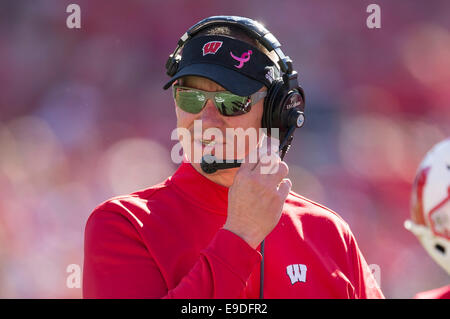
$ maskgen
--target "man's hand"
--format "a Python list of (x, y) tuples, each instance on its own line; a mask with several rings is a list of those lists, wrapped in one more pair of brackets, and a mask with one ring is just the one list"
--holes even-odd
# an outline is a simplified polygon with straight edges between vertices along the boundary
[[(250, 163), (249, 159), (256, 154), (250, 154), (241, 165), (229, 190), (228, 197), (228, 213), (226, 222), (223, 228), (232, 232), (244, 239), (254, 250), (274, 228), (278, 223), (281, 215), (284, 202), (287, 197), (292, 186), (291, 181), (287, 177), (289, 168), (286, 163), (281, 160), (277, 152), (268, 153), (267, 148), (263, 147), (258, 150), (257, 163)], [(268, 166), (264, 163), (270, 163)]]

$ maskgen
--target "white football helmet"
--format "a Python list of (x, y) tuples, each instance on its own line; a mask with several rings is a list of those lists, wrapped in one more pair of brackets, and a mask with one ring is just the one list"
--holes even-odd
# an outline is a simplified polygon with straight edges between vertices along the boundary
[(405, 221), (405, 228), (417, 236), (422, 245), (434, 260), (450, 274), (450, 137), (434, 146), (426, 155), (419, 167), (417, 172), (412, 191), (411, 204), (411, 220)]

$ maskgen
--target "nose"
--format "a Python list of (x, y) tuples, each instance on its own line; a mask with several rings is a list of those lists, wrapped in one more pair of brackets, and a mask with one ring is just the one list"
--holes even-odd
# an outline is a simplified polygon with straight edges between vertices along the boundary
[(223, 118), (211, 99), (208, 99), (206, 104), (201, 113), (200, 117), (203, 122), (204, 125), (211, 127), (211, 126), (220, 127), (221, 124), (223, 124)]

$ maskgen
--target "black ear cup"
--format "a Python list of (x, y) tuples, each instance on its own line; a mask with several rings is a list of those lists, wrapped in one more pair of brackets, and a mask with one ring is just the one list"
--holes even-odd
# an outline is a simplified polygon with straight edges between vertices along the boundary
[(283, 82), (280, 78), (276, 80), (274, 80), (268, 90), (267, 96), (264, 103), (264, 107), (262, 121), (262, 127), (267, 129), (267, 132), (270, 137), (271, 133), (271, 128), (276, 128), (277, 117), (273, 115), (277, 112), (274, 109), (276, 105), (277, 105), (275, 101), (280, 94), (279, 93), (283, 86)]
[(175, 75), (178, 69), (180, 58), (179, 56), (175, 57), (171, 54), (168, 59), (165, 66), (167, 71), (166, 73), (171, 77)]
[(286, 127), (289, 128), (293, 126), (299, 128), (303, 126), (305, 118), (304, 115), (304, 97), (302, 93), (298, 88), (293, 90), (289, 91), (287, 95), (284, 99), (281, 105), (281, 115), (280, 113), (281, 123), (282, 127)]
[(278, 137), (282, 142), (290, 128), (303, 126), (305, 118), (304, 115), (304, 97), (303, 90), (300, 88), (289, 90), (282, 79), (274, 81), (268, 91), (267, 97), (265, 101), (262, 122), (262, 127), (267, 129), (267, 134), (272, 137), (272, 129), (278, 128)]

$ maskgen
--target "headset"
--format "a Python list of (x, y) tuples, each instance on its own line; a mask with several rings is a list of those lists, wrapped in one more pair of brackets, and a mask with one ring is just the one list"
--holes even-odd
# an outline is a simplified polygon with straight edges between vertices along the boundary
[[(294, 130), (303, 126), (305, 121), (305, 97), (303, 88), (298, 84), (298, 73), (294, 70), (291, 58), (283, 53), (280, 42), (276, 39), (274, 35), (258, 22), (248, 18), (236, 16), (213, 16), (201, 20), (186, 31), (179, 40), (176, 48), (167, 60), (166, 65), (167, 74), (171, 77), (176, 74), (181, 60), (180, 51), (189, 40), (202, 30), (210, 27), (227, 25), (239, 27), (249, 35), (263, 45), (269, 52), (274, 51), (278, 57), (278, 64), (280, 71), (280, 77), (273, 80), (264, 101), (264, 106), (261, 127), (267, 129), (267, 133), (270, 137), (272, 128), (278, 128), (279, 132), (280, 147), (280, 158), (282, 159), (289, 149), (293, 138)], [(206, 173), (210, 173), (214, 172), (218, 169), (230, 168), (239, 166), (241, 162), (231, 163), (222, 163), (220, 166), (213, 161), (207, 163), (203, 160), (202, 168)], [(260, 298), (263, 298), (264, 270), (264, 239), (261, 244), (261, 252), (262, 256), (260, 284)]]
[(180, 51), (189, 40), (202, 30), (211, 27), (221, 25), (227, 25), (239, 27), (249, 35), (263, 45), (269, 52), (274, 51), (278, 57), (278, 65), (282, 75), (278, 78), (274, 80), (268, 90), (268, 94), (264, 102), (264, 107), (261, 127), (267, 129), (268, 136), (270, 136), (272, 128), (279, 128), (280, 150), (280, 157), (283, 158), (290, 146), (293, 136), (294, 129), (303, 126), (305, 121), (305, 97), (303, 88), (298, 84), (298, 73), (294, 70), (291, 58), (283, 53), (280, 42), (263, 25), (258, 22), (248, 18), (235, 16), (211, 16), (200, 21), (187, 30), (179, 40), (176, 49), (169, 57), (166, 63), (167, 74), (172, 77), (176, 74), (178, 69), (181, 58)]

